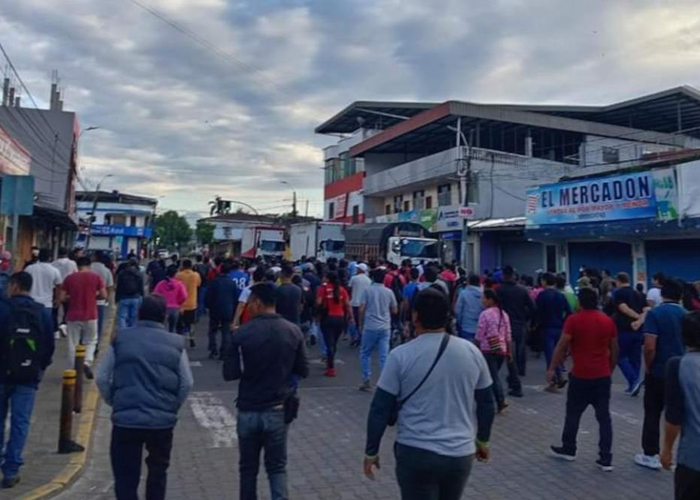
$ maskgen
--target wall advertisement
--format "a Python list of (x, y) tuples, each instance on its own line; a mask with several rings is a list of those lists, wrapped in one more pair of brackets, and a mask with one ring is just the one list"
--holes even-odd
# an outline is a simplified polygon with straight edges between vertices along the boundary
[(602, 222), (618, 220), (642, 219), (672, 220), (678, 218), (678, 190), (674, 169), (665, 169), (581, 180), (541, 186), (527, 190), (526, 211), (527, 227), (536, 227), (545, 225)]

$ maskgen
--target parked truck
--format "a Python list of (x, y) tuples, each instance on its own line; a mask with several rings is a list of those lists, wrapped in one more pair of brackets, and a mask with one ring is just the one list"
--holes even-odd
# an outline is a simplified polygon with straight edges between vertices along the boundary
[(368, 261), (382, 258), (389, 262), (400, 265), (403, 260), (410, 259), (412, 263), (416, 265), (423, 261), (427, 263), (439, 261), (439, 243), (437, 239), (430, 237), (430, 233), (420, 224), (408, 222), (397, 222), (395, 223), (370, 223), (347, 226), (345, 230), (345, 255), (347, 259)]
[(295, 224), (291, 225), (290, 234), (291, 260), (296, 261), (300, 260), (304, 257), (315, 257), (322, 262), (326, 262), (330, 258), (342, 259), (344, 256), (344, 248), (345, 242), (344, 231), (347, 224), (330, 222), (315, 221)]
[(284, 227), (258, 226), (244, 228), (241, 240), (241, 256), (246, 258), (253, 259), (258, 257), (262, 257), (268, 260), (275, 258), (283, 259), (285, 250)]

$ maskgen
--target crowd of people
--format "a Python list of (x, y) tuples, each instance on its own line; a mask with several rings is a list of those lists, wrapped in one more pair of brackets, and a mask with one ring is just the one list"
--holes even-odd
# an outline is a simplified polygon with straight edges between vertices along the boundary
[[(342, 338), (359, 351), (360, 371), (357, 376), (360, 391), (374, 393), (368, 419), (364, 473), (372, 479), (379, 464), (379, 444), (387, 426), (397, 424), (397, 476), (403, 499), (460, 499), (474, 460), (487, 461), (493, 416), (507, 411), (509, 398), (524, 397), (522, 382), (530, 353), (545, 353), (547, 392), (557, 393), (568, 386), (566, 412), (561, 446), (551, 446), (552, 456), (569, 461), (576, 460), (578, 426), (583, 412), (592, 405), (600, 427), (598, 468), (612, 471), (611, 376), (618, 365), (627, 383), (625, 392), (634, 398), (644, 387), (644, 421), (638, 465), (651, 469), (670, 468), (673, 445), (680, 435), (676, 472), (677, 499), (700, 498), (700, 379), (698, 375), (700, 340), (700, 303), (696, 286), (657, 273), (648, 292), (632, 286), (629, 275), (583, 268), (574, 284), (564, 274), (540, 273), (535, 280), (509, 267), (473, 275), (454, 264), (339, 261), (243, 261), (224, 257), (156, 258), (145, 269), (133, 258), (116, 267), (104, 252), (70, 256), (64, 249), (53, 263), (42, 249), (24, 271), (11, 275), (7, 281), (7, 312), (14, 320), (1, 321), (3, 346), (25, 329), (42, 342), (31, 373), (0, 370), (0, 416), (5, 417), (10, 403), (27, 417), (25, 426), (13, 424), (2, 467), (6, 488), (16, 484), (34, 393), (53, 352), (55, 339), (68, 336), (70, 368), (77, 344), (86, 344), (85, 373), (90, 378), (109, 298), (116, 299), (118, 332), (103, 358), (96, 381), (106, 402), (113, 407), (112, 458), (117, 498), (135, 498), (144, 446), (149, 451), (147, 499), (165, 498), (166, 476), (177, 413), (193, 384), (186, 350), (197, 342), (194, 324), (206, 321), (208, 357), (222, 362), (224, 380), (240, 380), (237, 403), (242, 500), (256, 498), (257, 473), (262, 449), (273, 499), (288, 499), (286, 473), (287, 431), (299, 411), (299, 381), (309, 375), (308, 349), (318, 348), (328, 378), (338, 376), (337, 350)], [(0, 352), (0, 369), (16, 361), (14, 356)], [(661, 415), (665, 412), (666, 430), (661, 441)], [(380, 367), (378, 376), (372, 372), (374, 354)], [(505, 385), (499, 372), (506, 365)], [(23, 391), (7, 389), (21, 384)]]

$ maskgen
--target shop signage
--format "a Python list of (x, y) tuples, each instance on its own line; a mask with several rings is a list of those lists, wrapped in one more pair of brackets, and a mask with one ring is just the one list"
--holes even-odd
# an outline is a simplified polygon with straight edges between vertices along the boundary
[(143, 237), (148, 238), (152, 236), (153, 232), (152, 227), (138, 227), (132, 226), (110, 225), (91, 225), (91, 234), (94, 236), (116, 236), (139, 237)]
[(27, 150), (13, 139), (0, 127), (0, 173), (8, 175), (29, 175), (31, 158)]
[(414, 210), (406, 212), (377, 216), (374, 220), (377, 223), (411, 222), (417, 223), (423, 226), (427, 230), (431, 232), (439, 231), (436, 227), (437, 223), (438, 213), (437, 209), (425, 209), (421, 210)]
[(596, 222), (631, 219), (652, 218), (663, 220), (677, 219), (677, 190), (675, 176), (673, 168), (616, 176), (605, 177), (540, 186), (527, 191), (526, 214), (528, 226)]
[(677, 166), (679, 199), (680, 216), (692, 218), (700, 217), (700, 161), (692, 161)]
[(442, 206), (437, 208), (437, 219), (434, 228), (434, 232), (442, 232), (459, 230), (462, 226), (462, 221), (460, 218), (460, 205), (450, 205), (448, 206)]
[(474, 218), (475, 214), (475, 210), (474, 207), (468, 206), (463, 206), (459, 208), (459, 217), (469, 219)]

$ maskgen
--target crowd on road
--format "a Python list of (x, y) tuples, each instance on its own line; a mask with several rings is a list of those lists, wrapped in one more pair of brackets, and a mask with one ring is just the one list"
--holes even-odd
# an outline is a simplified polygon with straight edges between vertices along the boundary
[[(631, 458), (647, 469), (671, 468), (674, 445), (680, 436), (675, 469), (676, 499), (700, 498), (700, 300), (697, 287), (657, 273), (648, 292), (632, 286), (629, 275), (583, 268), (573, 284), (565, 274), (541, 273), (536, 278), (520, 275), (509, 266), (476, 276), (454, 264), (339, 261), (242, 261), (225, 257), (155, 258), (145, 268), (134, 258), (115, 266), (105, 253), (95, 252), (89, 257), (61, 250), (58, 260), (50, 262), (48, 251), (40, 250), (24, 270), (2, 279), (7, 297), (0, 304), (0, 417), (6, 418), (10, 406), (13, 416), (2, 464), (5, 488), (16, 485), (36, 389), (44, 369), (51, 363), (55, 340), (67, 335), (70, 368), (78, 344), (86, 345), (85, 374), (90, 379), (109, 299), (114, 296), (117, 306), (117, 331), (100, 364), (96, 382), (107, 404), (113, 406), (112, 461), (117, 499), (136, 499), (143, 447), (148, 451), (147, 499), (165, 499), (167, 473), (177, 415), (193, 384), (187, 351), (197, 343), (195, 324), (206, 321), (208, 357), (221, 363), (224, 380), (239, 380), (238, 417), (240, 499), (255, 499), (260, 456), (263, 449), (272, 499), (287, 499), (287, 433), (300, 408), (299, 381), (309, 375), (309, 351), (317, 348), (328, 378), (338, 375), (337, 350), (341, 340), (359, 351), (358, 389), (373, 395), (368, 418), (364, 472), (371, 479), (379, 465), (379, 445), (387, 426), (397, 425), (396, 474), (403, 499), (460, 499), (474, 460), (488, 461), (491, 429), (496, 415), (507, 413), (508, 399), (524, 397), (521, 379), (526, 373), (528, 356), (544, 354), (547, 362), (546, 391), (556, 393), (568, 387), (561, 446), (551, 446), (551, 456), (568, 461), (576, 460), (579, 419), (590, 404), (600, 425), (598, 467), (605, 472), (613, 470), (611, 403), (612, 374), (618, 365), (627, 383), (625, 393), (634, 398), (644, 389), (644, 422), (640, 454)], [(379, 375), (372, 373), (374, 355), (378, 357)], [(506, 365), (505, 385), (499, 371)], [(665, 415), (663, 440), (661, 414)]]

